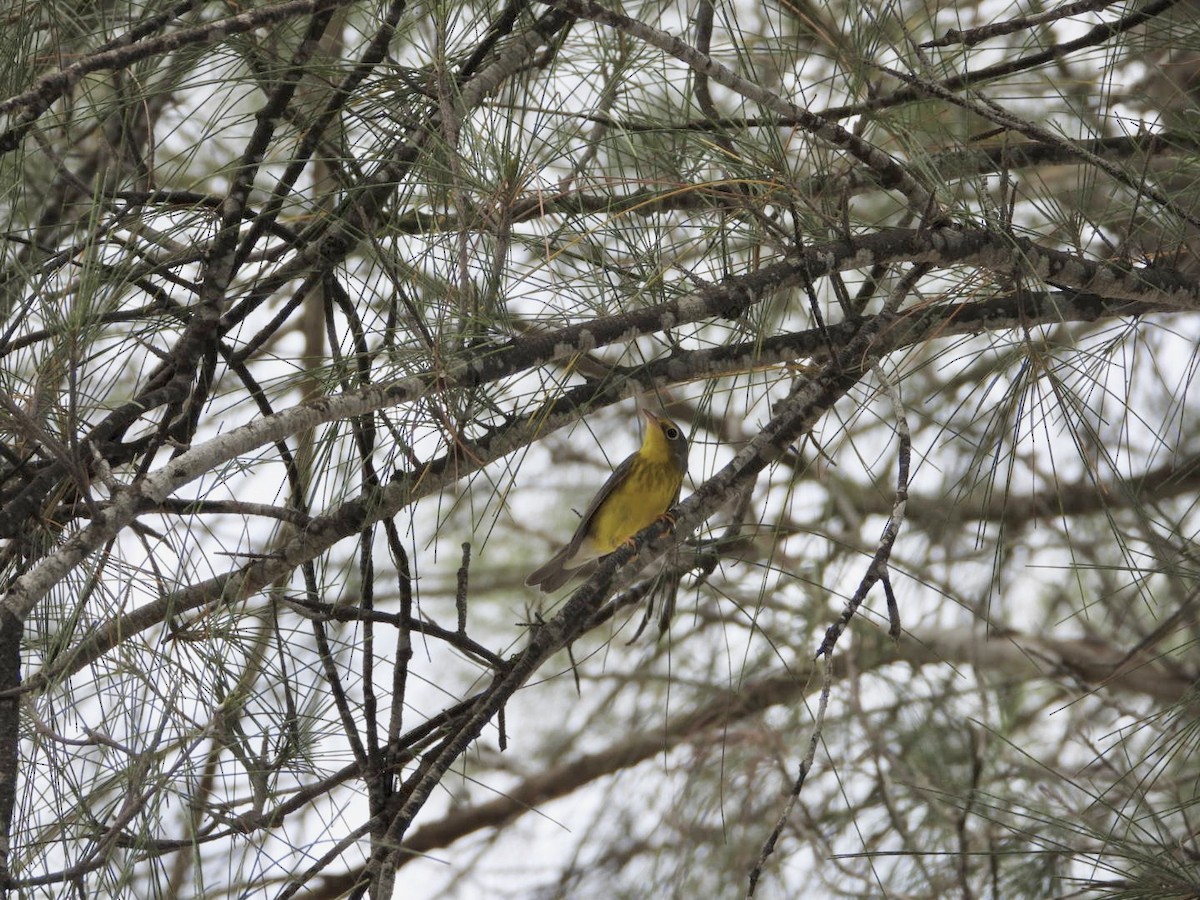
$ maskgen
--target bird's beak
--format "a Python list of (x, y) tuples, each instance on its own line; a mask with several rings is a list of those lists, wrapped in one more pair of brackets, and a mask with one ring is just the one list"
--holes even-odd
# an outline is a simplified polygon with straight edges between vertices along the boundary
[(653, 413), (646, 409), (642, 409), (641, 411), (644, 416), (653, 424), (658, 425), (660, 421), (658, 417)]

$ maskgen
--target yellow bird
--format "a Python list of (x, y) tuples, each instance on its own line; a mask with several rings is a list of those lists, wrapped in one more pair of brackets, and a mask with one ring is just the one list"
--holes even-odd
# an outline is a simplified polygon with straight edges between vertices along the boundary
[(617, 467), (588, 506), (572, 539), (545, 564), (528, 576), (525, 583), (548, 592), (558, 589), (577, 572), (590, 570), (598, 559), (611, 553), (661, 516), (677, 501), (687, 468), (688, 442), (677, 425), (668, 419), (643, 410), (648, 422), (641, 447)]

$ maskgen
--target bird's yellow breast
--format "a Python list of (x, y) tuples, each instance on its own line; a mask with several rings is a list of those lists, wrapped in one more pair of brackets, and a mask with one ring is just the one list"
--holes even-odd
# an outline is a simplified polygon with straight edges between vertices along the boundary
[(682, 475), (668, 454), (642, 453), (635, 460), (627, 476), (603, 502), (593, 515), (587, 538), (593, 552), (601, 556), (612, 552), (640, 531), (650, 525), (670, 507), (680, 490)]

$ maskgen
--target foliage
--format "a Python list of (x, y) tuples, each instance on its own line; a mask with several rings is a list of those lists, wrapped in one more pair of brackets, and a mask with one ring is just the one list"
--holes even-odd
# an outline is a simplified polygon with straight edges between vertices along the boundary
[[(1031, 4), (995, 15), (986, 5), (511, 2), (50, 3), (10, 10), (0, 41), (0, 886), (14, 896), (664, 896), (1195, 897), (1200, 891), (1195, 803), (1198, 408), (1200, 18), (1194, 2)], [(526, 589), (523, 578), (569, 536), (594, 489), (638, 442), (636, 406), (665, 410), (691, 437), (690, 478), (674, 511), (557, 598)]]

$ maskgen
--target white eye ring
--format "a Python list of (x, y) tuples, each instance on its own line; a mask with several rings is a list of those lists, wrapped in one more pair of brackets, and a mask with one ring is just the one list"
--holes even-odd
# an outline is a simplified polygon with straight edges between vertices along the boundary
[(670, 427), (664, 431), (666, 436), (669, 440), (673, 440), (679, 438), (679, 432), (676, 428)]

